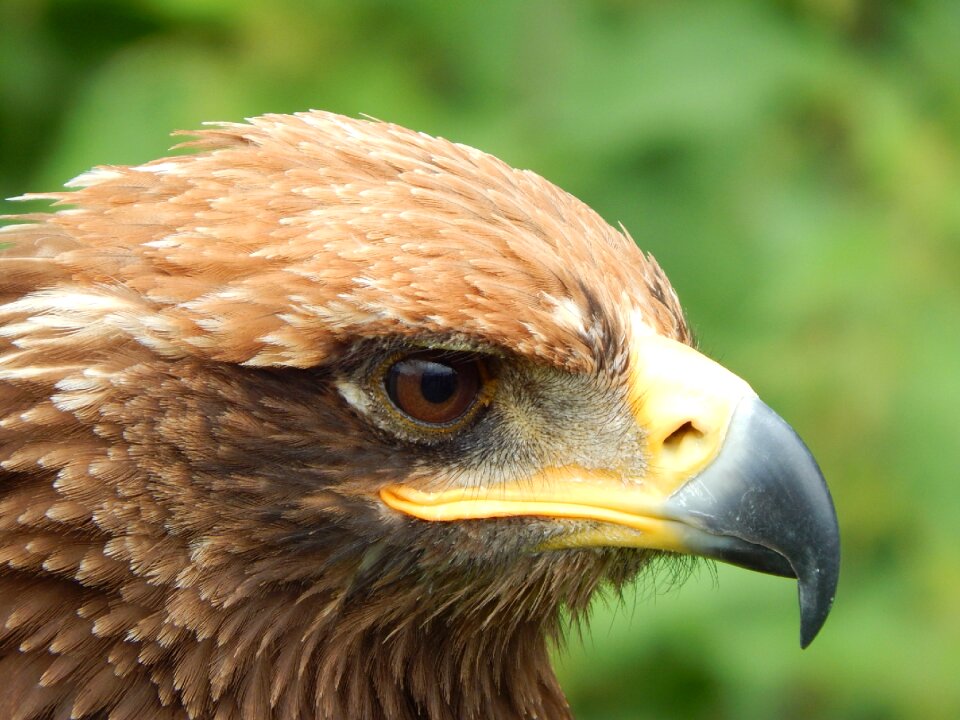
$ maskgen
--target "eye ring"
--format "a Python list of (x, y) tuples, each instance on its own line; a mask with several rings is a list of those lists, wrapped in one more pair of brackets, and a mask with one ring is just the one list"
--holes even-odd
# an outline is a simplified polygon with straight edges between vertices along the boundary
[(486, 363), (474, 353), (439, 350), (420, 350), (392, 356), (381, 367), (381, 388), (392, 410), (405, 421), (432, 432), (449, 432), (463, 427), (488, 400), (492, 383)]

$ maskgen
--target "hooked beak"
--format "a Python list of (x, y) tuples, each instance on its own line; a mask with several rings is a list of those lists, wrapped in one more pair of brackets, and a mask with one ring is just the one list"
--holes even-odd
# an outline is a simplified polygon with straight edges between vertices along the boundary
[(756, 397), (744, 398), (735, 409), (726, 438), (716, 459), (669, 497), (664, 506), (664, 514), (689, 529), (684, 537), (688, 552), (761, 572), (797, 578), (801, 618), (801, 647), (808, 646), (823, 625), (832, 605), (839, 574), (839, 529), (831, 496), (818, 466), (804, 443), (784, 420)]

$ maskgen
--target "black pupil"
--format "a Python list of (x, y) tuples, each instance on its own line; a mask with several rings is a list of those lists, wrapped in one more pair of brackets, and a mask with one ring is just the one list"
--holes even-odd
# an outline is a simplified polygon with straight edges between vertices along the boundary
[(458, 385), (458, 373), (454, 368), (438, 363), (422, 361), (421, 392), (424, 399), (433, 404), (442, 404), (454, 396)]

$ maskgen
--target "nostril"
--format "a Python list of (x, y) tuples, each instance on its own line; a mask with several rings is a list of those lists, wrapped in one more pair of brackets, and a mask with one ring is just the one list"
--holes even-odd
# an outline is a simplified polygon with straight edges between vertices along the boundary
[(663, 444), (665, 449), (674, 451), (679, 450), (681, 446), (688, 443), (688, 441), (698, 441), (703, 437), (703, 433), (695, 427), (691, 421), (686, 421), (678, 427), (669, 435), (664, 439)]

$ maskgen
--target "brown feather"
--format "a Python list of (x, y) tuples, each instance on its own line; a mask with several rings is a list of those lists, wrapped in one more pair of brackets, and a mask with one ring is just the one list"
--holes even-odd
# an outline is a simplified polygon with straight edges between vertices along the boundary
[[(101, 167), (74, 180), (69, 192), (41, 195), (71, 209), (29, 216), (0, 234), (12, 246), (0, 252), (0, 673), (5, 679), (0, 718), (174, 719), (567, 717), (566, 703), (549, 666), (546, 642), (558, 634), (560, 607), (581, 613), (600, 584), (624, 582), (644, 564), (646, 556), (618, 551), (518, 553), (504, 532), (492, 557), (487, 533), (462, 528), (422, 529), (385, 513), (374, 493), (387, 482), (437, 471), (437, 457), (387, 437), (345, 401), (334, 381), (360, 362), (369, 343), (435, 342), (496, 353), (539, 377), (612, 376), (624, 369), (625, 318), (637, 312), (656, 333), (689, 340), (678, 302), (659, 267), (587, 207), (531, 172), (515, 170), (485, 153), (388, 124), (315, 112), (213, 126), (190, 143), (198, 152), (132, 167)], [(463, 477), (498, 471), (488, 464), (455, 460)], [(545, 439), (531, 457), (556, 451)]]

